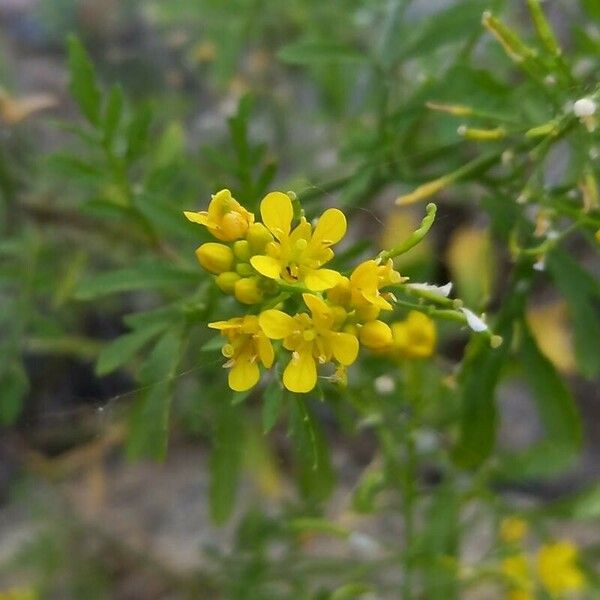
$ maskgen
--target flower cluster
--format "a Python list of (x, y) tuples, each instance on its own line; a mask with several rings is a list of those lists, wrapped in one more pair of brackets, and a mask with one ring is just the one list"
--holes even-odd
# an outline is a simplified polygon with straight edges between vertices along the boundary
[(324, 267), (334, 256), (332, 246), (340, 241), (346, 233), (346, 219), (340, 210), (333, 208), (325, 210), (314, 226), (302, 214), (296, 219), (293, 199), (287, 194), (271, 191), (260, 203), (260, 222), (225, 189), (213, 196), (207, 211), (184, 213), (190, 221), (203, 225), (219, 242), (204, 243), (195, 252), (203, 269), (215, 276), (216, 284), (224, 293), (233, 295), (241, 304), (258, 306), (257, 313), (208, 324), (212, 328), (217, 329), (226, 340), (222, 350), (229, 373), (229, 386), (236, 391), (247, 391), (260, 380), (260, 366), (270, 369), (275, 361), (273, 342), (278, 342), (289, 355), (283, 374), (283, 385), (292, 392), (307, 393), (316, 386), (319, 365), (330, 364), (332, 380), (345, 381), (347, 367), (356, 361), (361, 346), (377, 352), (405, 358), (425, 358), (431, 355), (435, 346), (436, 330), (430, 318), (417, 311), (411, 311), (406, 319), (389, 324), (380, 318), (382, 313), (393, 311), (395, 296), (384, 288), (406, 281), (395, 269), (391, 258), (367, 260), (359, 264), (347, 275)]
[(585, 585), (585, 577), (579, 565), (579, 549), (570, 541), (551, 541), (540, 546), (533, 561), (523, 550), (522, 543), (528, 531), (527, 523), (518, 517), (508, 517), (501, 523), (500, 536), (510, 553), (501, 562), (501, 572), (507, 583), (507, 600), (532, 600), (535, 596), (536, 587), (540, 587), (553, 598), (560, 598), (583, 589)]

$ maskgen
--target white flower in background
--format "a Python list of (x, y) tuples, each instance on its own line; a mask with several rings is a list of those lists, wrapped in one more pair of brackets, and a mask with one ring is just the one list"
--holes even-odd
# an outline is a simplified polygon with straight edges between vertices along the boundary
[(478, 332), (482, 332), (488, 330), (488, 326), (483, 320), (483, 319), (467, 308), (461, 307), (460, 310), (465, 315), (468, 325), (473, 331)]
[(424, 283), (417, 283), (407, 284), (407, 287), (419, 291), (423, 291), (428, 292), (439, 295), (444, 297), (448, 297), (451, 291), (453, 286), (452, 282), (448, 282), (448, 283), (442, 286), (437, 286), (432, 284)]
[(545, 269), (545, 256), (541, 256), (533, 265), (533, 269), (539, 272), (543, 272)]
[(395, 387), (396, 387), (394, 379), (388, 375), (383, 375), (378, 377), (374, 381), (374, 387), (377, 393), (382, 394), (389, 394), (395, 391)]
[(583, 118), (588, 117), (594, 115), (597, 109), (597, 105), (595, 101), (590, 98), (582, 98), (573, 103), (573, 111), (575, 115), (579, 118)]
[(365, 558), (375, 558), (378, 554), (380, 550), (380, 545), (374, 538), (366, 534), (355, 531), (348, 536), (348, 544), (355, 552)]

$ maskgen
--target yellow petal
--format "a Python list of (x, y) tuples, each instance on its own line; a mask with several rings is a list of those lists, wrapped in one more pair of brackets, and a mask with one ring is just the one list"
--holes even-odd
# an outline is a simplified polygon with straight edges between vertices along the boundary
[(320, 298), (312, 294), (304, 293), (302, 296), (306, 305), (310, 310), (313, 318), (317, 325), (323, 328), (330, 328), (333, 322), (333, 314), (331, 308)]
[(263, 255), (257, 255), (250, 258), (250, 263), (255, 270), (262, 275), (271, 279), (279, 279), (281, 270), (281, 265), (277, 260), (269, 256)]
[(331, 335), (330, 342), (334, 357), (340, 363), (346, 366), (351, 364), (356, 360), (359, 349), (359, 343), (356, 337), (352, 334), (341, 332), (336, 332)]
[(261, 362), (266, 368), (270, 368), (272, 366), (274, 359), (274, 351), (270, 340), (264, 335), (258, 334), (255, 339), (255, 343), (259, 357)]
[(191, 222), (203, 225), (207, 225), (208, 221), (208, 214), (206, 211), (198, 212), (188, 211), (184, 211), (185, 217)]
[(341, 280), (342, 276), (336, 271), (329, 269), (315, 269), (313, 270), (307, 270), (307, 271), (304, 277), (304, 283), (306, 287), (312, 291), (323, 291), (332, 288)]
[(352, 286), (360, 289), (371, 288), (376, 288), (378, 283), (378, 264), (373, 260), (369, 260), (360, 264), (356, 267), (351, 275), (350, 279)]
[(213, 329), (222, 330), (234, 327), (236, 327), (236, 325), (232, 325), (230, 321), (216, 321), (218, 322), (214, 322), (208, 323), (208, 327)]
[(363, 298), (375, 306), (381, 309), (387, 310), (391, 310), (393, 309), (392, 305), (383, 298), (383, 296), (373, 293), (369, 291), (363, 291), (362, 294)]
[(332, 208), (325, 211), (319, 219), (317, 224), (313, 233), (311, 244), (320, 244), (331, 245), (340, 241), (344, 236), (346, 232), (347, 224), (345, 216), (339, 209)]
[(229, 386), (232, 390), (241, 392), (249, 389), (257, 383), (260, 375), (259, 367), (256, 363), (251, 361), (247, 355), (241, 355), (236, 361), (234, 365), (229, 372), (228, 379)]
[(316, 385), (317, 375), (315, 360), (310, 352), (304, 352), (302, 353), (294, 353), (293, 357), (288, 364), (283, 375), (283, 382), (285, 387), (290, 391), (297, 393), (306, 393), (311, 391)]
[(271, 192), (265, 196), (260, 205), (260, 210), (263, 222), (266, 226), (277, 239), (281, 239), (288, 236), (291, 228), (291, 224), (293, 217), (293, 208), (290, 198), (285, 194), (281, 192)]
[(281, 311), (274, 309), (270, 309), (262, 312), (259, 316), (259, 323), (261, 328), (267, 337), (271, 339), (283, 339), (292, 332), (295, 324), (293, 317)]

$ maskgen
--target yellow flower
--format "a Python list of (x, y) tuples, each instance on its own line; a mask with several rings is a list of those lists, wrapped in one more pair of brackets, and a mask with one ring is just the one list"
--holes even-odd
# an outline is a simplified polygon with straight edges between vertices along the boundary
[(264, 298), (264, 293), (260, 285), (258, 276), (254, 277), (247, 277), (238, 279), (234, 285), (234, 297), (241, 303), (249, 305), (260, 303)]
[(228, 189), (224, 189), (213, 195), (207, 211), (195, 212), (185, 211), (184, 214), (189, 221), (206, 226), (210, 233), (219, 240), (230, 242), (244, 238), (250, 224), (254, 223), (254, 215), (248, 211), (235, 200)]
[(429, 358), (433, 353), (435, 348), (437, 335), (434, 322), (426, 315), (418, 311), (411, 310), (408, 314), (407, 318), (403, 321), (393, 323), (391, 327), (393, 339), (392, 351), (406, 358)]
[(585, 583), (584, 575), (577, 564), (578, 556), (578, 549), (574, 544), (565, 541), (543, 545), (540, 549), (537, 556), (537, 566), (538, 574), (543, 585), (552, 595), (581, 590)]
[(304, 313), (298, 314), (293, 317), (281, 311), (273, 309), (262, 312), (259, 317), (260, 326), (268, 337), (275, 340), (283, 339), (283, 347), (293, 352), (292, 358), (284, 370), (283, 379), (284, 386), (292, 392), (303, 393), (309, 392), (315, 387), (317, 379), (317, 361), (322, 364), (334, 360), (342, 366), (348, 366), (356, 360), (359, 348), (358, 338), (350, 333), (335, 331), (336, 321), (336, 311), (329, 306), (320, 298), (311, 294), (303, 294), (303, 298), (312, 315)]
[(341, 279), (335, 287), (328, 291), (328, 300), (334, 303), (351, 308), (356, 310), (359, 320), (372, 320), (377, 318), (380, 310), (392, 310), (392, 306), (388, 300), (394, 297), (390, 294), (381, 293), (380, 289), (393, 283), (401, 283), (403, 279), (398, 272), (394, 270), (391, 258), (384, 265), (380, 265), (377, 260), (369, 260), (357, 265), (350, 277)]
[(293, 283), (301, 282), (311, 291), (322, 291), (333, 287), (339, 280), (341, 276), (337, 271), (320, 268), (334, 256), (331, 246), (338, 242), (344, 237), (346, 230), (346, 220), (344, 215), (339, 209), (328, 209), (322, 215), (314, 229), (303, 216), (298, 224), (292, 231), (293, 209), (289, 196), (280, 192), (271, 192), (262, 200), (260, 208), (263, 223), (276, 240), (265, 245), (265, 253), (251, 257), (251, 264), (260, 274), (268, 278)]
[(530, 593), (526, 591), (522, 590), (510, 590), (506, 596), (506, 600), (535, 600), (534, 596)]
[(201, 245), (196, 251), (196, 257), (203, 268), (210, 273), (217, 275), (231, 270), (234, 263), (234, 255), (232, 251), (228, 246), (218, 243), (210, 242)]
[(528, 527), (527, 522), (518, 517), (511, 516), (503, 519), (500, 525), (500, 538), (506, 543), (514, 543), (519, 542), (524, 538), (527, 533)]
[(522, 554), (517, 554), (504, 559), (501, 564), (501, 570), (510, 585), (511, 589), (526, 591), (531, 590), (533, 583), (530, 572), (527, 557)]
[(379, 320), (374, 320), (366, 323), (359, 329), (359, 339), (361, 344), (369, 348), (377, 350), (383, 349), (387, 347), (391, 344), (393, 339), (390, 327), (385, 323)]
[(227, 321), (210, 322), (207, 327), (220, 330), (222, 335), (228, 339), (228, 343), (223, 346), (222, 353), (229, 360), (225, 363), (224, 368), (230, 368), (228, 379), (229, 387), (235, 391), (245, 391), (251, 388), (258, 382), (260, 374), (258, 360), (265, 368), (270, 368), (274, 360), (274, 352), (270, 341), (260, 328), (258, 316), (249, 315), (242, 317), (233, 318)]
[(27, 587), (12, 587), (5, 590), (0, 590), (0, 600), (36, 600), (38, 596), (37, 592), (33, 588)]

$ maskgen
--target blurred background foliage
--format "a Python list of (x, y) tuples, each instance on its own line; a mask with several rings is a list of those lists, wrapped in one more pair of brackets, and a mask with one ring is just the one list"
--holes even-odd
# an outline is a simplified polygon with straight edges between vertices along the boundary
[[(1, 576), (25, 598), (308, 598), (399, 597), (395, 559), (421, 572), (420, 598), (463, 597), (480, 584), (479, 575), (458, 577), (468, 529), (485, 508), (498, 518), (524, 510), (543, 538), (552, 523), (599, 518), (600, 489), (597, 485), (600, 351), (597, 176), (600, 147), (595, 122), (580, 123), (570, 108), (578, 98), (599, 95), (600, 10), (595, 0), (544, 2), (565, 55), (555, 54), (533, 25), (526, 1), (288, 1), (13, 0), (1, 3), (0, 139), (0, 489), (9, 523), (18, 512), (27, 540), (2, 563)], [(396, 263), (414, 281), (454, 282), (456, 296), (487, 318), (505, 342), (496, 353), (482, 340), (449, 324), (440, 322), (437, 358), (402, 367), (375, 355), (357, 366), (347, 391), (324, 385), (313, 399), (284, 394), (276, 380), (248, 396), (229, 392), (217, 345), (205, 323), (239, 313), (234, 301), (223, 298), (195, 262), (194, 249), (209, 237), (182, 217), (182, 210), (204, 209), (212, 193), (226, 186), (252, 211), (268, 189), (294, 190), (311, 218), (333, 204), (347, 214), (352, 233), (336, 264), (397, 244), (419, 225), (422, 206), (396, 206), (393, 200), (450, 173), (450, 179), (440, 187), (438, 218), (432, 235)], [(112, 514), (99, 506), (110, 493), (114, 470), (145, 469), (129, 502), (134, 508), (142, 495), (158, 493), (164, 502), (146, 509), (161, 512), (178, 487), (163, 471), (196, 470), (202, 478), (178, 510), (200, 503), (218, 524), (236, 516), (222, 535), (203, 516), (188, 558), (206, 541), (201, 566), (162, 560), (165, 553), (102, 523)], [(407, 472), (399, 458), (381, 460), (373, 425), (388, 418), (405, 434), (402, 407), (417, 386), (422, 402), (417, 438), (422, 461), (417, 472)], [(405, 558), (390, 532), (402, 536), (393, 520), (400, 498), (379, 492), (403, 477), (413, 477), (422, 493), (425, 525)], [(485, 9), (498, 16), (536, 52), (515, 64), (481, 22)], [(592, 568), (598, 557), (600, 530), (596, 527), (585, 556), (592, 598), (600, 594)], [(358, 522), (391, 551), (381, 557), (353, 529)], [(122, 461), (122, 445), (128, 458), (166, 460), (162, 473)], [(478, 551), (489, 563), (495, 553), (482, 525)], [(373, 383), (391, 373), (396, 392), (386, 397)]]

